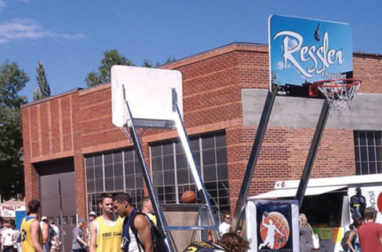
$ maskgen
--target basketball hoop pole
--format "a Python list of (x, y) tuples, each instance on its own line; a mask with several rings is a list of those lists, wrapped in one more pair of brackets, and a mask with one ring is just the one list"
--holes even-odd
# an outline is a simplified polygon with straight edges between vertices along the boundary
[(164, 217), (162, 211), (160, 210), (158, 198), (157, 199), (153, 184), (150, 178), (149, 170), (148, 169), (139, 139), (134, 123), (132, 115), (129, 106), (128, 102), (125, 98), (125, 104), (127, 108), (129, 119), (130, 122), (128, 126), (133, 143), (136, 150), (136, 154), (141, 167), (142, 172), (144, 180), (146, 184), (147, 189), (149, 192), (149, 196), (152, 203), (154, 212), (157, 214), (158, 220), (158, 225), (160, 232), (164, 234), (166, 238), (166, 243), (168, 247), (170, 252), (174, 252), (171, 243), (168, 238), (169, 237), (166, 231), (165, 226)]
[(297, 192), (295, 198), (299, 203), (299, 208), (301, 211), (301, 208), (305, 193), (314, 163), (321, 139), (328, 117), (330, 111), (330, 107), (328, 102), (325, 98), (323, 105), (318, 122), (316, 128), (315, 133), (311, 145), (307, 158), (301, 177)]
[(261, 147), (273, 106), (276, 96), (276, 88), (274, 88), (272, 92), (268, 91), (264, 107), (259, 124), (255, 138), (247, 166), (244, 176), (242, 186), (240, 190), (234, 214), (232, 221), (232, 226), (233, 232), (237, 232), (241, 222), (248, 195), (249, 189), (251, 185), (251, 182)]

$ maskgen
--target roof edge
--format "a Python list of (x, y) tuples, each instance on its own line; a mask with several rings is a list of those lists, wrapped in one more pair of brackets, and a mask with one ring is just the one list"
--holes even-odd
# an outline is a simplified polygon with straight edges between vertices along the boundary
[(21, 109), (31, 106), (41, 103), (49, 101), (65, 96), (75, 93), (79, 92), (80, 91), (84, 89), (82, 88), (77, 88), (66, 92), (51, 96), (35, 101), (27, 103), (21, 106)]
[(222, 46), (209, 50), (196, 54), (186, 57), (164, 65), (159, 66), (159, 68), (166, 69), (175, 69), (187, 65), (198, 62), (203, 60), (221, 55), (235, 51), (255, 51), (264, 53), (268, 53), (268, 44), (253, 43), (239, 42), (235, 42), (230, 44)]

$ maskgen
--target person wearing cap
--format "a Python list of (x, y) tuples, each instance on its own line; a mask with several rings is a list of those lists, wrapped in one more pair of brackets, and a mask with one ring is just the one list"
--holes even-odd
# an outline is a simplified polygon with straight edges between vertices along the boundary
[(93, 211), (92, 210), (89, 214), (89, 221), (91, 222), (95, 219), (96, 219), (97, 216), (95, 212)]
[(72, 251), (75, 252), (86, 252), (88, 247), (88, 245), (85, 241), (85, 237), (83, 229), (82, 229), (85, 223), (86, 222), (82, 219), (79, 219), (78, 222), (77, 226), (74, 228), (72, 234), (73, 234), (72, 241)]
[(95, 212), (93, 211), (92, 210), (89, 214), (89, 222), (88, 222), (89, 224), (87, 228), (86, 229), (86, 236), (88, 244), (89, 248), (90, 246), (90, 226), (93, 221), (94, 220), (95, 220), (97, 216)]

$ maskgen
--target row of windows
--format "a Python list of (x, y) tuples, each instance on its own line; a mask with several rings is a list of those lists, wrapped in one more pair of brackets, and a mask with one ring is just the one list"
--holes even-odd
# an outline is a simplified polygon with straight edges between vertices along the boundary
[[(195, 183), (191, 174), (190, 169), (185, 152), (181, 144), (178, 140), (157, 143), (150, 146), (151, 166), (153, 170), (154, 186), (158, 193), (159, 201), (163, 203), (177, 203), (181, 202), (181, 196), (184, 191), (191, 190), (195, 191)], [(226, 142), (224, 133), (215, 133), (206, 135), (190, 138), (190, 144), (197, 164), (201, 172), (202, 179), (208, 192), (213, 199), (211, 202), (211, 206), (229, 211), (228, 169), (227, 164)]]
[[(143, 194), (143, 179), (141, 169), (134, 149), (129, 149), (99, 154), (85, 158), (88, 198), (89, 206), (92, 210), (97, 211), (98, 194), (102, 192), (113, 192), (126, 191), (132, 195), (135, 203), (139, 202)], [(179, 203), (183, 192), (189, 190), (195, 190), (195, 186), (184, 150), (179, 141), (175, 140), (152, 144), (150, 148), (150, 158), (153, 183), (159, 199), (160, 203)], [(225, 133), (214, 133), (191, 138), (190, 142), (196, 162), (201, 171), (202, 178), (208, 193), (213, 197), (212, 205), (229, 211), (229, 190), (226, 147)], [(354, 141), (356, 165), (356, 174), (361, 175), (382, 173), (382, 131), (354, 131)]]
[(130, 150), (126, 151), (119, 151), (101, 154), (85, 158), (86, 167), (87, 189), (88, 193), (112, 192), (139, 189), (143, 189), (143, 184), (141, 168), (135, 154), (135, 150)]
[(356, 170), (356, 174), (359, 175), (382, 173), (382, 131), (354, 131), (354, 144), (355, 148)]
[[(85, 157), (85, 161), (88, 201), (89, 209), (97, 212), (100, 214), (98, 206), (98, 195), (103, 192), (119, 192), (124, 191), (129, 193), (132, 197), (133, 203), (137, 206), (143, 195), (143, 178), (140, 166), (134, 149), (121, 150)], [(150, 159), (152, 170), (152, 180), (159, 199), (159, 203), (180, 203), (181, 196), (184, 191), (191, 190), (195, 191), (195, 183), (191, 174), (185, 152), (180, 142), (176, 141), (169, 141), (162, 143), (154, 144), (150, 146)], [(196, 161), (202, 173), (201, 175), (208, 193), (213, 197), (211, 204), (216, 208), (222, 208), (229, 211), (229, 190), (225, 133), (214, 133), (212, 134), (191, 138), (190, 141)]]

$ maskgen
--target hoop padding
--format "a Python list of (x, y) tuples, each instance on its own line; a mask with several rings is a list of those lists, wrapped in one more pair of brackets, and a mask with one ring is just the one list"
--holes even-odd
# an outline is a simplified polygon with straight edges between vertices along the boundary
[(328, 101), (331, 110), (350, 110), (350, 104), (360, 87), (361, 83), (361, 80), (351, 79), (336, 79), (334, 80), (327, 80), (316, 82), (319, 89), (325, 96)]

